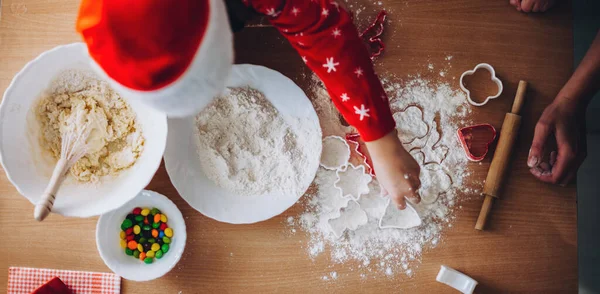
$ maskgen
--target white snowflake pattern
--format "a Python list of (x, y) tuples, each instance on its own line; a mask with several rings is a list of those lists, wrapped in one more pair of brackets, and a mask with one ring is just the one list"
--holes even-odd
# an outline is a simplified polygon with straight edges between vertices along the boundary
[(355, 73), (357, 77), (359, 77), (363, 75), (363, 70), (359, 67), (353, 72)]
[(305, 64), (308, 62), (308, 61), (306, 56), (302, 56), (302, 59)]
[(266, 15), (267, 15), (274, 18), (278, 16), (281, 12), (282, 11), (276, 11), (275, 8), (268, 8), (266, 11)]
[(337, 10), (337, 11), (341, 11), (340, 10), (339, 4), (335, 1), (331, 1), (330, 4), (334, 6)]
[(351, 98), (346, 94), (348, 93), (343, 93), (340, 97), (343, 103), (344, 102), (345, 102), (349, 100)]
[(367, 108), (365, 108), (364, 104), (361, 104), (360, 110), (358, 107), (354, 106), (355, 112), (356, 115), (357, 113), (360, 117), (359, 118), (360, 121), (362, 121), (364, 117), (369, 117), (371, 116), (367, 113), (371, 110)]
[(322, 14), (324, 16), (328, 16), (329, 14), (329, 10), (325, 8), (323, 8), (322, 11), (321, 15)]
[(295, 16), (296, 16), (302, 11), (296, 7), (293, 7), (291, 11), (291, 13)]
[(298, 41), (297, 43), (299, 46), (303, 46), (306, 45), (302, 42)]
[(334, 62), (334, 58), (332, 57), (328, 58), (326, 58), (326, 64), (323, 64), (323, 67), (327, 68), (327, 73), (329, 73), (332, 71), (336, 72), (336, 66), (340, 65), (339, 64), (339, 62)]
[(341, 37), (341, 30), (339, 28), (335, 28), (332, 32), (332, 34), (334, 37), (335, 38), (339, 37), (340, 35)]

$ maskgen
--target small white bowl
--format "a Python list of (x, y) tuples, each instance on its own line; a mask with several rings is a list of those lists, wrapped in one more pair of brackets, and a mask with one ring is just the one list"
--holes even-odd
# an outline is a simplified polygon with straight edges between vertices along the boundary
[[(177, 263), (180, 259), (184, 251), (186, 243), (186, 226), (182, 214), (175, 204), (168, 198), (158, 193), (147, 190), (143, 190), (134, 198), (116, 210), (103, 215), (98, 220), (96, 231), (96, 242), (99, 253), (105, 264), (116, 274), (126, 279), (136, 281), (148, 281), (161, 277), (170, 271)], [(121, 224), (128, 214), (132, 212), (135, 207), (145, 208), (151, 208), (155, 207), (167, 216), (167, 222), (169, 227), (173, 229), (174, 234), (172, 238), (169, 251), (160, 259), (155, 258), (153, 264), (146, 264), (140, 260), (126, 254), (124, 249), (120, 245), (120, 240)]]
[[(60, 72), (69, 69), (93, 70), (91, 64), (92, 60), (84, 43), (74, 43), (57, 47), (43, 53), (26, 65), (14, 78), (4, 94), (0, 109), (0, 160), (9, 180), (24, 197), (34, 204), (38, 201), (50, 179), (55, 162), (43, 154), (35, 134), (40, 129), (32, 125), (31, 108), (50, 83)], [(144, 150), (133, 166), (114, 177), (103, 177), (99, 184), (80, 183), (69, 176), (60, 188), (52, 212), (71, 217), (88, 217), (102, 214), (117, 208), (133, 198), (150, 182), (159, 166), (165, 149), (167, 136), (167, 120), (165, 115), (137, 101), (123, 97), (135, 112), (145, 140)], [(33, 218), (33, 205), (31, 211)]]

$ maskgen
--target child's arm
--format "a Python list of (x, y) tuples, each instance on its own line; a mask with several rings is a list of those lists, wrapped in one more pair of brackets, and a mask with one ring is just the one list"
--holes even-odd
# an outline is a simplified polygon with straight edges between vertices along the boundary
[[(528, 160), (528, 165), (531, 169), (532, 174), (542, 181), (565, 185), (575, 176), (578, 168), (585, 158), (586, 154), (585, 111), (590, 100), (600, 87), (600, 32), (598, 32), (594, 41), (583, 59), (569, 80), (563, 87), (553, 102), (545, 109), (536, 126)], [(545, 150), (549, 152), (547, 144), (552, 133), (556, 140), (557, 151), (552, 155), (549, 163), (541, 162)]]
[(420, 185), (419, 176), (419, 166), (402, 146), (395, 133), (395, 124), (389, 106), (387, 98), (380, 81), (374, 72), (373, 66), (366, 48), (359, 37), (358, 33), (348, 13), (334, 1), (328, 0), (244, 0), (258, 11), (269, 16), (271, 22), (290, 42), (299, 53), (304, 61), (323, 81), (335, 105), (347, 121), (356, 128), (366, 142), (373, 160), (379, 181), (401, 209), (405, 206), (404, 196), (411, 197), (418, 201), (416, 191)]

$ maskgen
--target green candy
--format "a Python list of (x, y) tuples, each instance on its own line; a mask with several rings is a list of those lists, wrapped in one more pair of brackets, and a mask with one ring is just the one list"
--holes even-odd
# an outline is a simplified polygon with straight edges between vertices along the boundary
[(170, 247), (169, 244), (163, 244), (161, 248), (163, 254), (168, 252)]
[(153, 223), (152, 226), (154, 229), (158, 229), (160, 227), (160, 223)]
[(151, 238), (147, 240), (150, 244), (152, 244), (156, 242), (156, 239), (155, 238)]
[(151, 226), (147, 225), (145, 225), (141, 228), (145, 231), (150, 231), (152, 229)]
[(156, 208), (152, 208), (150, 212), (153, 216), (161, 212)]
[(121, 229), (124, 230), (125, 230), (133, 226), (133, 224), (131, 220), (129, 219), (125, 219), (121, 225)]
[(147, 241), (147, 239), (143, 237), (141, 238), (140, 238), (138, 243), (141, 244), (148, 242)]
[(153, 258), (150, 258), (148, 257), (144, 259), (144, 263), (149, 264), (151, 264), (153, 262)]
[(161, 259), (163, 257), (163, 253), (162, 250), (158, 250), (157, 252), (156, 250), (155, 256), (157, 259)]
[(125, 252), (126, 254), (130, 256), (134, 255), (133, 254), (133, 251), (131, 249), (127, 248), (126, 247)]
[(137, 250), (133, 251), (133, 255), (135, 258), (139, 258), (140, 252), (140, 251), (136, 249)]
[(162, 238), (162, 239), (165, 244), (169, 244), (171, 243), (171, 239), (169, 237), (165, 236)]
[(136, 216), (135, 217), (135, 221), (139, 223), (140, 222), (144, 223), (143, 222), (144, 218), (142, 215), (138, 215)]

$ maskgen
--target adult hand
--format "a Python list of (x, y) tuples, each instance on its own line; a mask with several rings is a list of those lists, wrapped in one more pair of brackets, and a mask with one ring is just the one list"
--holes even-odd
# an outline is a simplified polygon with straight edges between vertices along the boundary
[[(544, 111), (535, 128), (535, 132), (527, 163), (532, 174), (541, 181), (558, 184), (565, 186), (573, 179), (576, 174), (577, 170), (585, 158), (586, 152), (585, 113), (585, 108), (580, 106), (578, 102), (567, 98), (556, 98)], [(548, 161), (542, 161), (545, 153), (550, 151)], [(556, 146), (556, 150), (552, 150), (552, 146)], [(555, 144), (550, 140), (556, 140)]]
[(406, 208), (406, 197), (414, 203), (420, 203), (420, 198), (417, 191), (420, 186), (420, 182), (419, 178), (420, 172), (420, 167), (413, 157), (405, 150), (398, 138), (395, 130), (377, 140), (366, 143), (368, 149), (371, 156), (378, 180), (383, 189), (381, 193), (389, 195), (400, 210)]

